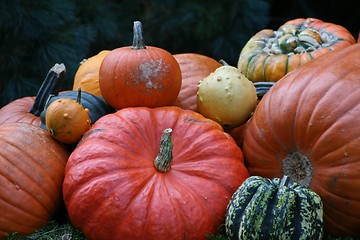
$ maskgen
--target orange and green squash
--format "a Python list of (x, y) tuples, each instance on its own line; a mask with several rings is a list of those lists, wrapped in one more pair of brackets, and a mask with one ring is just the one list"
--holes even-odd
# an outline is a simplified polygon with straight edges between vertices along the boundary
[(268, 29), (264, 29), (255, 34), (246, 44), (241, 51), (238, 62), (238, 67), (247, 78), (254, 82), (260, 82), (269, 81), (276, 82), (289, 72), (311, 60), (337, 49), (342, 49), (356, 43), (356, 41), (352, 34), (344, 27), (333, 23), (325, 22), (319, 19), (313, 18), (298, 18), (285, 23), (276, 31)]

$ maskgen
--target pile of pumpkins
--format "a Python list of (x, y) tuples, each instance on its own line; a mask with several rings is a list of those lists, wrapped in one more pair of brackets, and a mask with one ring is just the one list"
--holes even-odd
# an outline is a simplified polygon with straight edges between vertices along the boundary
[(360, 45), (344, 27), (312, 18), (288, 21), (276, 31), (265, 29), (253, 36), (242, 50), (236, 67), (200, 54), (191, 53), (171, 54), (164, 49), (144, 45), (141, 22), (135, 20), (133, 45), (110, 50), (105, 50), (83, 62), (77, 70), (72, 90), (60, 91), (66, 70), (65, 64), (55, 64), (50, 70), (36, 96), (17, 99), (0, 109), (0, 140), (2, 147), (0, 158), (0, 239), (15, 231), (25, 236), (43, 227), (64, 202), (71, 223), (89, 239), (206, 239), (207, 234), (215, 234), (219, 226), (224, 224), (228, 239), (323, 239), (324, 231), (335, 236), (360, 236), (360, 60)]

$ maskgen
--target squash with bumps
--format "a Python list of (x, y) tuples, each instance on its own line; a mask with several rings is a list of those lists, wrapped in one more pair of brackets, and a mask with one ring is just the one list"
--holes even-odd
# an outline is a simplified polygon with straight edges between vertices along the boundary
[(88, 112), (90, 111), (81, 105), (81, 90), (79, 89), (78, 93), (78, 97), (76, 101), (72, 99), (68, 98), (61, 98), (56, 100), (49, 105), (46, 111), (46, 126), (48, 130), (53, 137), (61, 142), (68, 144), (73, 144), (79, 141), (79, 140), (88, 129), (90, 128), (91, 122)]

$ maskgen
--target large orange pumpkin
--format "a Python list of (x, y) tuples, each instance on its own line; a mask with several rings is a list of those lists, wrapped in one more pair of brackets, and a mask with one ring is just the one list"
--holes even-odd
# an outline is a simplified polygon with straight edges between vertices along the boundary
[(99, 73), (99, 85), (101, 93), (104, 98), (109, 105), (116, 109), (120, 109), (126, 107), (135, 107), (140, 106), (153, 107), (164, 106), (173, 104), (179, 93), (181, 86), (181, 69), (175, 58), (171, 54), (165, 50), (160, 48), (149, 46), (145, 46), (143, 39), (141, 22), (135, 20), (134, 25), (134, 37), (132, 46), (122, 47), (112, 50), (103, 60), (100, 66)]
[(254, 82), (270, 81), (274, 82), (279, 80), (287, 73), (300, 66), (324, 54), (337, 49), (342, 49), (353, 44), (357, 41), (348, 30), (342, 26), (333, 23), (325, 22), (319, 19), (311, 18), (298, 18), (285, 23), (276, 31), (268, 29), (261, 30), (248, 41), (242, 50), (239, 57), (238, 67), (247, 78)]
[(179, 64), (181, 69), (182, 77), (182, 82), (181, 89), (173, 105), (177, 106), (184, 109), (192, 110), (198, 112), (196, 96), (198, 84), (199, 81), (208, 76), (213, 72), (219, 67), (221, 66), (221, 63), (212, 58), (205, 55), (194, 53), (183, 53), (179, 54), (175, 54), (173, 55)]
[(351, 236), (360, 236), (360, 105), (360, 44), (355, 44), (347, 48), (330, 53), (294, 70), (279, 81), (267, 92), (259, 103), (245, 130), (243, 148), (248, 169), (251, 175), (258, 175), (269, 178), (281, 177), (285, 174), (304, 185), (308, 185), (311, 189), (320, 195), (324, 204), (324, 219), (326, 231), (334, 235)]
[(105, 240), (145, 239), (150, 240), (195, 239), (205, 239), (205, 234), (214, 233), (224, 221), (226, 207), (233, 193), (249, 175), (243, 163), (243, 154), (231, 137), (215, 122), (193, 111), (171, 106), (170, 107), (148, 108), (144, 107), (126, 108), (100, 118), (84, 136), (69, 158), (66, 168), (66, 174), (63, 186), (64, 200), (72, 223), (83, 232), (88, 239)]
[(62, 187), (65, 165), (69, 154), (62, 144), (53, 139), (47, 132), (39, 127), (26, 123), (6, 123), (0, 125), (0, 146), (1, 144), (0, 160), (0, 239), (11, 233), (16, 232), (23, 236), (34, 232), (47, 224), (50, 219), (59, 208), (62, 201)]

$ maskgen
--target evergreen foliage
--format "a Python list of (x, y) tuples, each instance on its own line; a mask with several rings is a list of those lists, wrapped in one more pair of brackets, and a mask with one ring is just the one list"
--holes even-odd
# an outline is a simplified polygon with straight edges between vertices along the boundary
[(64, 63), (67, 69), (65, 84), (63, 90), (71, 88), (74, 76), (81, 60), (96, 54), (102, 50), (131, 45), (132, 41), (132, 29), (133, 21), (138, 20), (143, 22), (145, 44), (163, 48), (172, 53), (193, 52), (205, 54), (218, 60), (223, 59), (230, 64), (236, 64), (240, 50), (250, 37), (258, 31), (265, 27), (268, 22), (269, 8), (269, 0), (239, 0), (235, 1), (227, 0), (222, 1), (162, 0), (147, 1), (143, 0), (129, 0), (115, 1), (95, 0), (91, 1), (81, 0), (39, 0), (35, 1), (15, 0), (3, 0), (0, 6), (0, 33), (2, 37), (0, 47), (0, 107), (17, 98), (35, 95), (49, 69), (56, 63)]

